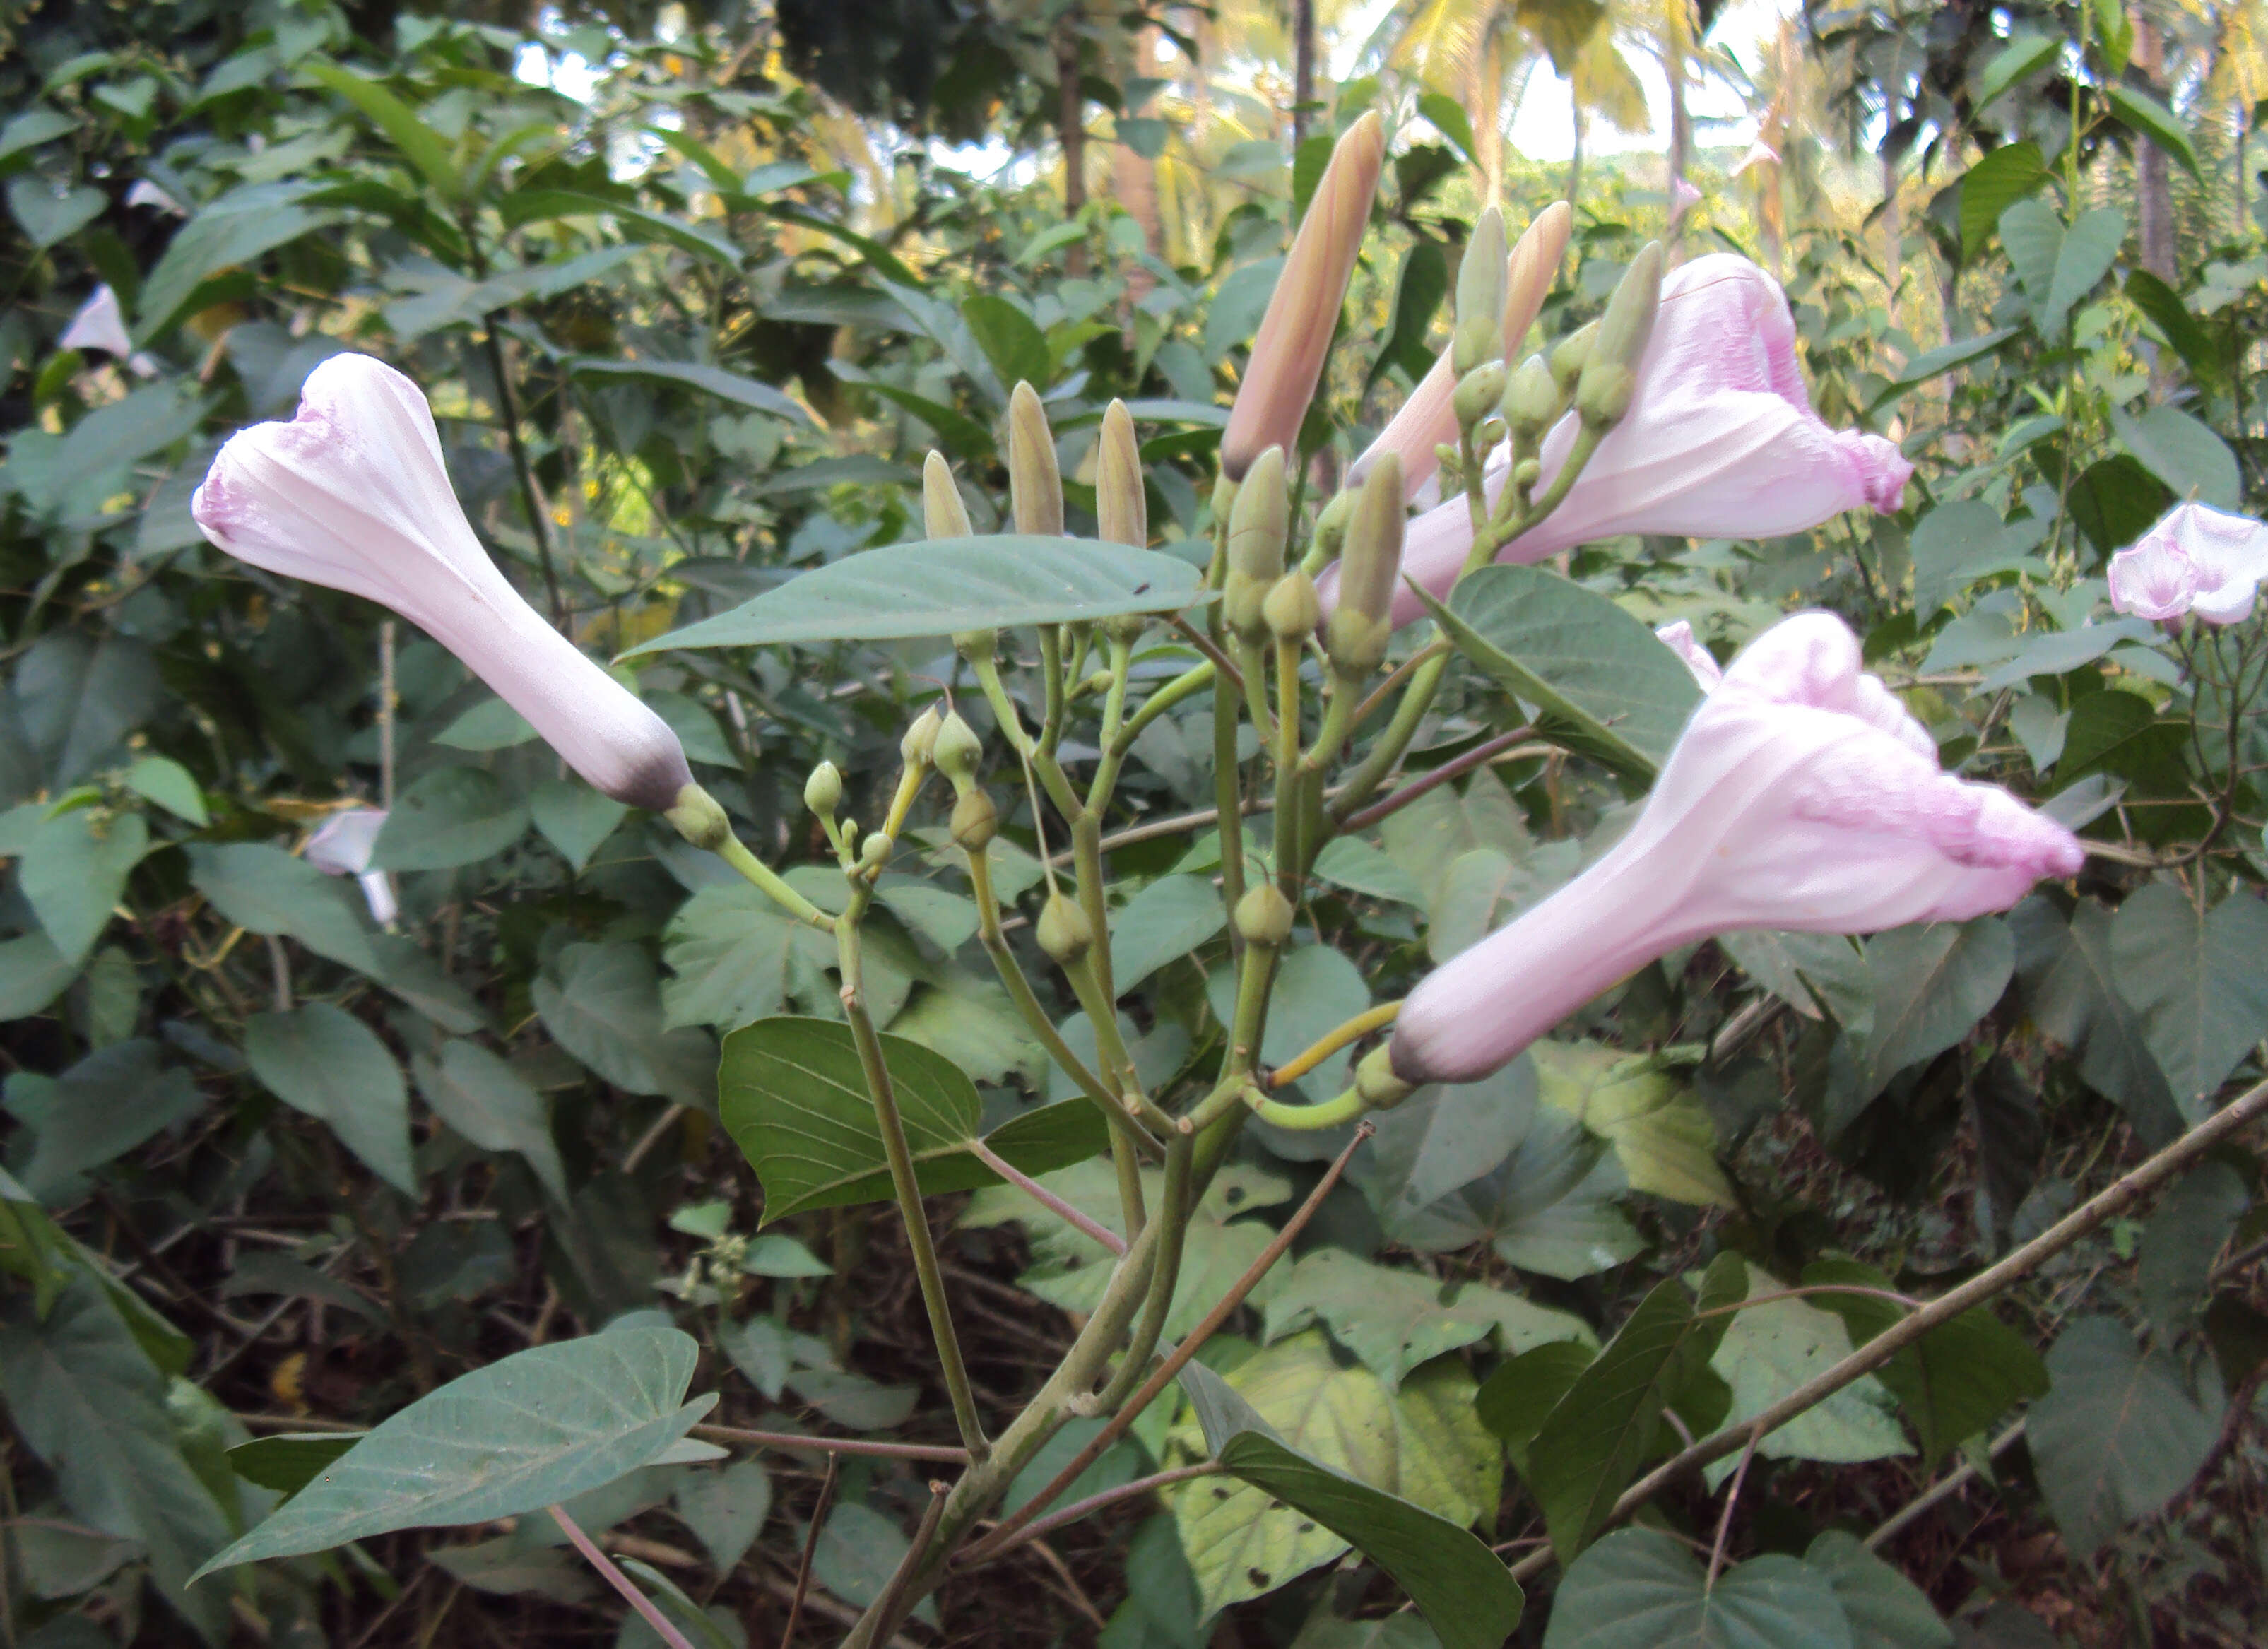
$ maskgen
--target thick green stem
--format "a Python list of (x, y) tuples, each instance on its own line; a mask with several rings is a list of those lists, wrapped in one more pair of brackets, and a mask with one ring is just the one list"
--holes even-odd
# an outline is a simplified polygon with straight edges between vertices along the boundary
[(1328, 812), (1334, 828), (1359, 808), (1395, 770), (1429, 708), (1447, 667), (1449, 654), (1443, 652), (1425, 660), (1412, 674), (1388, 727), (1380, 735)]
[(1299, 641), (1278, 639), (1275, 649), (1278, 701), (1274, 757), (1276, 769), (1276, 816), (1274, 823), (1278, 887), (1296, 905), (1304, 876), (1300, 823), (1301, 650)]
[(1105, 1411), (1116, 1411), (1145, 1374), (1166, 1324), (1177, 1287), (1185, 1237), (1190, 1212), (1195, 1129), (1184, 1120), (1168, 1142), (1162, 1196), (1158, 1217), (1160, 1236), (1143, 1308), (1126, 1354), (1102, 1395), (1101, 1405)]
[(1141, 734), (1158, 717), (1213, 683), (1219, 675), (1216, 667), (1209, 659), (1196, 666), (1151, 695), (1120, 731), (1108, 749), (1122, 760)]

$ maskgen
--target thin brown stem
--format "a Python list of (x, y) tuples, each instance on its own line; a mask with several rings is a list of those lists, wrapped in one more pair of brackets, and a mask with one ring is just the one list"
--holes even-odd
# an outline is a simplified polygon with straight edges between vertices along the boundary
[(969, 1140), (968, 1150), (977, 1159), (1058, 1218), (1108, 1249), (1113, 1255), (1123, 1256), (1128, 1246), (1124, 1239), (1024, 1174), (988, 1147), (980, 1137)]
[(798, 1566), (789, 1616), (781, 1636), (781, 1649), (792, 1649), (812, 1574), (816, 1545), (836, 1483), (840, 1459), (830, 1453)]
[(629, 1603), (671, 1649), (692, 1649), (690, 1643), (659, 1608), (630, 1579), (560, 1505), (554, 1504), (547, 1510), (577, 1550)]
[(693, 1426), (691, 1434), (710, 1441), (804, 1453), (819, 1453), (959, 1464), (967, 1464), (970, 1456), (966, 1449), (954, 1446), (894, 1443), (858, 1439), (839, 1439), (711, 1424)]
[[(1535, 727), (1524, 726), (1494, 737), (1434, 769), (1389, 795), (1347, 817), (1341, 828), (1346, 832), (1358, 831), (1401, 809), (1439, 785), (1500, 757), (1535, 736)], [(1534, 754), (1547, 754), (1550, 746), (1538, 745)]]
[(1000, 1557), (1017, 1547), (1044, 1537), (1108, 1506), (1196, 1477), (1218, 1474), (1223, 1469), (1218, 1461), (1207, 1461), (1155, 1473), (1084, 1498), (1030, 1523), (989, 1554)]

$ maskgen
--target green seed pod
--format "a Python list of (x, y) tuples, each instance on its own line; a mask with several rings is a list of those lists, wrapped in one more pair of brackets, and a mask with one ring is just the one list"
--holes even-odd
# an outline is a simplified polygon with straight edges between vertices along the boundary
[(1550, 350), (1549, 357), (1550, 370), (1563, 396), (1572, 396), (1584, 365), (1589, 358), (1596, 341), (1598, 323), (1594, 320), (1571, 333)]
[(1479, 215), (1459, 269), (1456, 295), (1456, 325), (1452, 342), (1452, 369), (1461, 380), (1483, 362), (1500, 358), (1504, 350), (1503, 324), (1507, 283), (1506, 233), (1500, 210), (1491, 204)]
[(1392, 1109), (1415, 1091), (1415, 1087), (1395, 1074), (1390, 1062), (1391, 1042), (1376, 1047), (1356, 1064), (1354, 1086), (1366, 1107), (1372, 1109)]
[(1237, 932), (1248, 943), (1280, 948), (1290, 938), (1295, 913), (1291, 902), (1270, 881), (1261, 881), (1248, 888), (1233, 911)]
[(1313, 580), (1303, 570), (1295, 569), (1278, 580), (1263, 600), (1263, 617), (1269, 631), (1278, 641), (1300, 642), (1314, 632), (1321, 621), (1320, 600)]
[(713, 851), (722, 847), (733, 836), (730, 820), (720, 805), (698, 784), (688, 784), (681, 788), (673, 805), (664, 815), (684, 839), (695, 846)]
[(908, 769), (918, 769), (931, 764), (942, 725), (942, 718), (936, 706), (932, 703), (908, 728), (901, 741), (901, 757)]
[(953, 783), (957, 794), (967, 795), (974, 784), (983, 752), (982, 741), (971, 725), (955, 711), (948, 712), (936, 733), (930, 758), (932, 764)]
[(1266, 622), (1261, 607), (1268, 592), (1283, 575), (1289, 521), (1289, 507), (1283, 449), (1270, 446), (1256, 460), (1238, 488), (1231, 514), (1227, 549), (1228, 571), (1225, 588), (1225, 616), (1229, 628), (1244, 640), (1256, 642), (1266, 635)]
[(1100, 431), (1095, 483), (1099, 538), (1108, 541), (1141, 548), (1148, 543), (1145, 484), (1133, 422), (1123, 401), (1113, 399), (1105, 413)]
[(839, 770), (831, 761), (822, 761), (812, 771), (806, 781), (803, 794), (804, 804), (814, 815), (821, 819), (832, 819), (840, 806), (843, 791), (843, 781)]
[(1503, 409), (1512, 433), (1519, 439), (1533, 442), (1557, 420), (1565, 406), (1559, 389), (1543, 355), (1531, 355), (1511, 379), (1503, 400)]
[(1499, 359), (1486, 359), (1462, 378), (1453, 394), (1453, 408), (1460, 427), (1469, 431), (1493, 415), (1504, 395), (1507, 379), (1507, 370)]
[(1659, 242), (1650, 242), (1630, 264), (1599, 322), (1597, 341), (1580, 375), (1572, 401), (1584, 423), (1596, 428), (1610, 427), (1626, 414), (1637, 384), (1636, 370), (1652, 335), (1659, 309), (1665, 255)]
[(1075, 900), (1059, 891), (1049, 894), (1035, 926), (1035, 937), (1042, 950), (1062, 968), (1068, 968), (1078, 964), (1094, 941), (1094, 929), (1086, 915)]
[(1020, 380), (1012, 394), (1009, 413), (1009, 465), (1013, 518), (1019, 534), (1061, 535), (1064, 526), (1064, 504), (1059, 468), (1052, 435), (1043, 407), (1029, 384)]
[(971, 536), (971, 523), (947, 462), (941, 453), (932, 449), (924, 460), (923, 494), (926, 537), (934, 540)]
[(1362, 488), (1342, 558), (1337, 604), (1325, 626), (1325, 648), (1336, 671), (1366, 676), (1382, 661), (1392, 632), (1391, 608), (1403, 549), (1406, 516), (1398, 456), (1382, 455)]
[(998, 834), (998, 813), (996, 806), (983, 788), (973, 786), (960, 795), (951, 816), (950, 830), (954, 842), (973, 855), (982, 853)]

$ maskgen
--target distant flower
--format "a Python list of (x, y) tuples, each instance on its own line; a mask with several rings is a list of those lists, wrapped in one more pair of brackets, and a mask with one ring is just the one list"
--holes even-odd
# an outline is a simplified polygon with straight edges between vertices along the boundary
[[(1532, 563), (1578, 544), (1628, 533), (1761, 540), (1804, 531), (1850, 509), (1896, 510), (1912, 467), (1890, 441), (1873, 434), (1830, 430), (1812, 408), (1798, 364), (1793, 319), (1778, 283), (1746, 258), (1716, 254), (1681, 265), (1664, 282), (1660, 315), (1640, 363), (1632, 409), (1604, 438), (1564, 501), (1543, 522), (1507, 546), (1499, 559)], [(1403, 571), (1438, 597), (1447, 596), (1473, 542), (1468, 503), (1460, 497), (1417, 517), (1409, 530)], [(1577, 420), (1570, 414), (1546, 438), (1540, 453), (1543, 492), (1574, 445)], [(1393, 613), (1397, 625), (1423, 615), (1422, 604), (1405, 588)], [(1506, 473), (1501, 457), (1488, 476), (1491, 498), (1502, 491)], [(1328, 612), (1335, 587), (1327, 576), (1318, 585)]]
[(1780, 164), (1780, 154), (1771, 145), (1760, 140), (1753, 143), (1730, 172), (1729, 176), (1738, 177), (1757, 166)]
[(2259, 581), (2268, 577), (2268, 525), (2192, 503), (2176, 506), (2133, 545), (2112, 556), (2108, 577), (2113, 607), (2119, 612), (2157, 621), (2175, 620), (2191, 613), (2204, 622), (2222, 627), (2241, 622), (2254, 610)]
[(1680, 620), (1655, 630), (1658, 638), (1680, 658), (1705, 692), (1714, 688), (1722, 679), (1722, 671), (1712, 655), (1697, 639), (1688, 621)]
[(2040, 878), (2076, 873), (2083, 850), (2069, 831), (1996, 786), (1963, 781), (1940, 771), (1932, 739), (1875, 678), (1861, 672), (1859, 641), (1837, 617), (1814, 612), (1783, 620), (1744, 649), (1691, 718), (1630, 832), (1571, 883), (1425, 978), (1403, 1007), (1390, 1048), (1393, 1071), (1404, 1082), (1471, 1081), (1498, 1068), (1615, 982), (1680, 946), (1716, 934), (1756, 928), (1858, 935), (1921, 921), (1962, 920), (2014, 904)]
[(1672, 178), (1670, 188), (1671, 220), (1673, 225), (1685, 217), (1703, 198), (1702, 192), (1681, 175)]
[(120, 302), (111, 286), (101, 283), (74, 315), (56, 341), (60, 349), (101, 351), (124, 361), (138, 376), (152, 376), (159, 368), (149, 356), (136, 352), (123, 320)]
[(140, 206), (152, 207), (175, 216), (187, 216), (185, 210), (171, 195), (146, 178), (136, 180), (129, 188), (125, 197), (125, 204), (130, 207)]
[(373, 919), (382, 927), (392, 924), (398, 914), (398, 904), (389, 875), (368, 869), (377, 838), (388, 815), (385, 810), (357, 806), (333, 814), (310, 836), (304, 853), (307, 863), (328, 875), (356, 875)]
[(209, 539), (237, 558), (273, 571), (364, 596), (389, 607), (441, 642), (519, 712), (592, 786), (620, 801), (666, 812), (693, 781), (678, 738), (653, 711), (533, 611), (490, 563), (453, 493), (428, 402), (411, 379), (365, 355), (332, 356), (308, 375), (296, 418), (242, 430), (224, 446), (192, 500), (193, 515)]

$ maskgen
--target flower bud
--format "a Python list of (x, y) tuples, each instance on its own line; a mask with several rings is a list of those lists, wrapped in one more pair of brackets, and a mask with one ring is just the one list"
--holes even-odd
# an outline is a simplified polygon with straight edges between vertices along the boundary
[(1503, 329), (1507, 288), (1505, 229), (1500, 210), (1492, 204), (1481, 212), (1460, 266), (1456, 287), (1455, 328), (1453, 338), (1453, 371), (1461, 381), (1484, 362), (1500, 358), (1506, 344)]
[(902, 762), (909, 769), (931, 765), (943, 720), (935, 704), (932, 704), (909, 726), (902, 740), (900, 749)]
[(1557, 275), (1570, 236), (1572, 210), (1565, 200), (1552, 202), (1530, 223), (1509, 256), (1502, 325), (1502, 349), (1506, 360), (1521, 348)]
[(843, 791), (843, 783), (840, 771), (832, 762), (823, 760), (812, 771), (804, 788), (803, 798), (806, 806), (814, 815), (821, 819), (832, 819), (840, 806)]
[(971, 522), (946, 458), (932, 449), (924, 460), (923, 484), (925, 535), (932, 540), (969, 536), (972, 533)]
[(1263, 600), (1263, 616), (1269, 631), (1278, 641), (1297, 642), (1312, 634), (1321, 621), (1320, 602), (1313, 578), (1302, 570), (1296, 568), (1277, 582)]
[(1503, 408), (1512, 435), (1524, 441), (1534, 442), (1557, 421), (1565, 407), (1558, 386), (1543, 355), (1531, 355), (1512, 378), (1503, 399)]
[[(1355, 515), (1359, 488), (1351, 483), (1334, 495), (1319, 515), (1302, 565), (1313, 574), (1336, 559), (1342, 552), (1346, 533)], [(1373, 461), (1371, 467), (1373, 472), (1387, 454)], [(1399, 474), (1399, 456), (1393, 455)]]
[(1256, 460), (1237, 489), (1230, 517), (1224, 612), (1228, 627), (1244, 640), (1257, 641), (1267, 629), (1261, 607), (1268, 591), (1283, 575), (1289, 523), (1289, 507), (1283, 448), (1270, 447)]
[(1599, 323), (1593, 321), (1570, 334), (1551, 350), (1549, 358), (1550, 370), (1563, 396), (1572, 396), (1584, 366), (1590, 357), (1596, 341)]
[(714, 851), (723, 846), (733, 836), (729, 819), (721, 806), (698, 784), (688, 784), (680, 790), (675, 802), (663, 815), (686, 841), (697, 847)]
[(1094, 941), (1094, 929), (1084, 909), (1071, 897), (1058, 891), (1049, 893), (1035, 924), (1035, 937), (1042, 950), (1062, 968), (1068, 968), (1079, 964)]
[(997, 653), (998, 632), (991, 629), (955, 632), (951, 638), (953, 645), (960, 655), (973, 665), (992, 660)]
[(1095, 482), (1099, 537), (1107, 541), (1142, 548), (1148, 543), (1145, 485), (1133, 421), (1123, 401), (1112, 400), (1101, 423)]
[(1367, 1108), (1380, 1110), (1394, 1108), (1415, 1091), (1415, 1086), (1395, 1074), (1391, 1061), (1391, 1042), (1372, 1049), (1356, 1065), (1353, 1086)]
[(1398, 461), (1390, 456), (1382, 459), (1361, 490), (1340, 565), (1336, 602), (1325, 628), (1325, 648), (1336, 670), (1359, 676), (1374, 670), (1384, 657), (1392, 631), (1391, 607), (1400, 569), (1406, 522)]
[(1650, 242), (1635, 258), (1619, 283), (1599, 323), (1597, 340), (1578, 380), (1573, 403), (1586, 423), (1596, 427), (1612, 426), (1627, 412), (1636, 389), (1636, 369), (1650, 338), (1659, 308), (1664, 267), (1664, 252), (1659, 242)]
[(953, 840), (970, 854), (981, 854), (998, 834), (998, 812), (995, 805), (984, 789), (973, 785), (960, 795), (951, 816), (950, 829)]
[(894, 853), (895, 841), (887, 832), (878, 829), (868, 834), (860, 844), (858, 854), (860, 865), (870, 872), (878, 872), (888, 863)]
[(1269, 445), (1293, 447), (1320, 377), (1365, 232), (1383, 158), (1383, 128), (1375, 112), (1365, 114), (1340, 138), (1314, 192), (1259, 328), (1222, 440), (1220, 463), (1225, 475), (1241, 479)]
[(1241, 898), (1233, 912), (1236, 931), (1246, 943), (1280, 948), (1289, 939), (1295, 913), (1292, 903), (1271, 881), (1263, 880), (1250, 887)]
[(1497, 409), (1504, 394), (1508, 375), (1502, 361), (1489, 358), (1466, 373), (1457, 385), (1454, 397), (1454, 414), (1461, 428), (1471, 429), (1486, 420)]
[(1013, 517), (1017, 533), (1059, 536), (1064, 529), (1064, 504), (1059, 468), (1051, 431), (1041, 400), (1027, 382), (1019, 381), (1012, 394), (1009, 412), (1009, 466)]
[(966, 796), (975, 784), (976, 771), (982, 757), (982, 741), (971, 725), (954, 710), (946, 714), (937, 732), (930, 756), (931, 763), (954, 784), (957, 794)]

